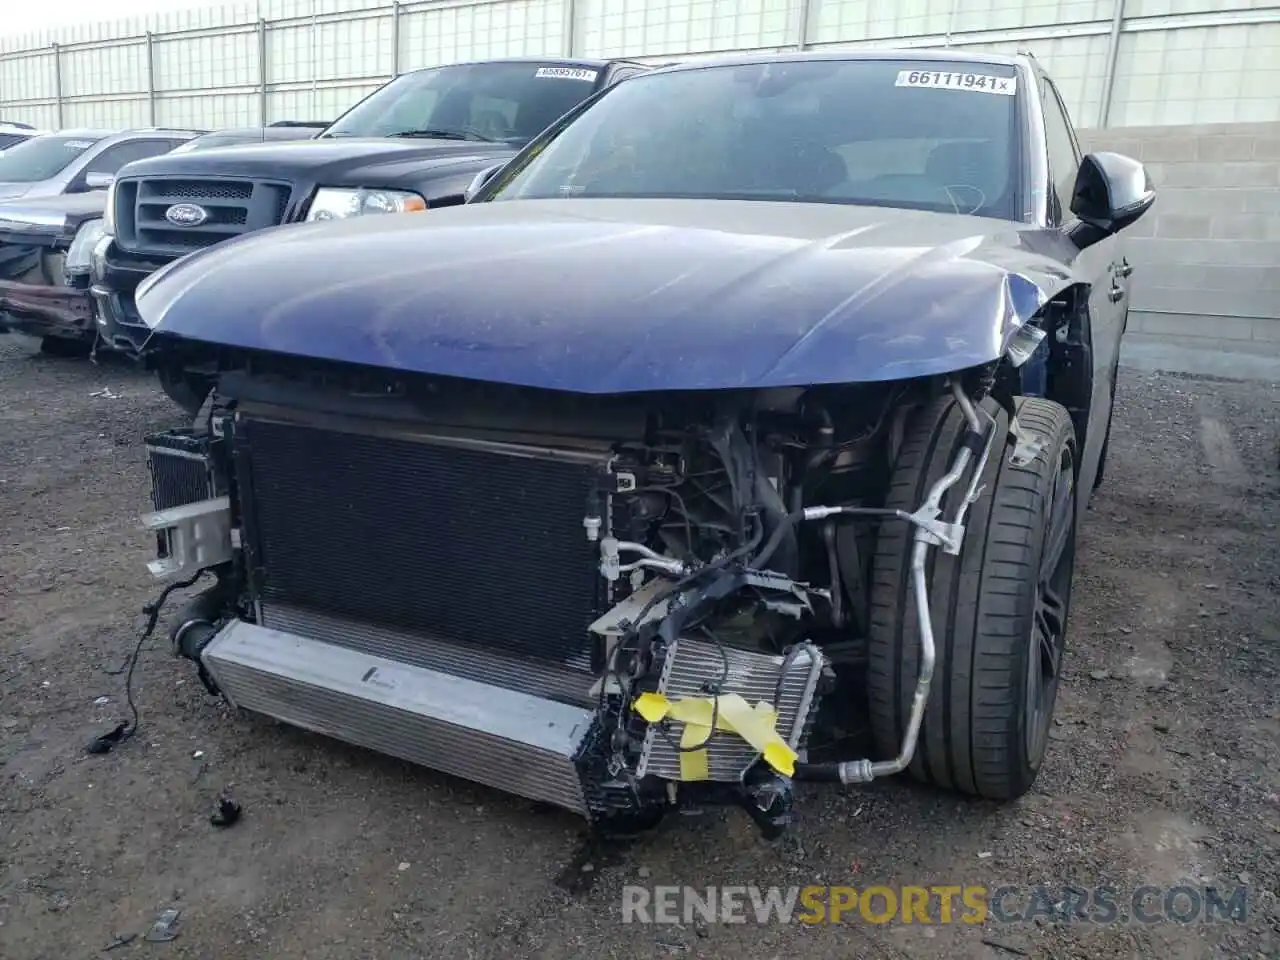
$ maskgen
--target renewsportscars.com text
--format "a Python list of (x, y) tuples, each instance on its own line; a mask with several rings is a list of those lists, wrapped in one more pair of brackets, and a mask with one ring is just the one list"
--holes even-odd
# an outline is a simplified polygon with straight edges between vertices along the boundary
[(622, 891), (622, 922), (646, 924), (689, 924), (699, 920), (706, 923), (807, 924), (864, 923), (945, 924), (1024, 923), (1042, 919), (1049, 922), (1094, 924), (1149, 923), (1243, 922), (1247, 919), (1248, 891), (1244, 886), (1225, 891), (1211, 886), (1167, 886), (1143, 885), (1128, 889), (1105, 885), (1087, 888), (1070, 885), (1007, 886), (957, 885), (852, 887), (816, 885), (784, 887), (733, 886), (697, 887), (628, 885)]

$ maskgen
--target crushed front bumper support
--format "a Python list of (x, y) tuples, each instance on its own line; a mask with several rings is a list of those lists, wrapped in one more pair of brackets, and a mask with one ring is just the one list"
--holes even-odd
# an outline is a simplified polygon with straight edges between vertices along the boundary
[(86, 290), (64, 287), (39, 286), (11, 280), (0, 280), (0, 323), (9, 329), (33, 336), (83, 340), (91, 339), (95, 334), (93, 299)]

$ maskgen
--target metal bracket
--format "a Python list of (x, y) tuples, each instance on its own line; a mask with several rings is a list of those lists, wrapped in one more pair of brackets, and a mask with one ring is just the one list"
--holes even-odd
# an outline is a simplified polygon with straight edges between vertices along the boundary
[(148, 568), (154, 577), (161, 578), (184, 572), (195, 572), (227, 562), (233, 558), (232, 521), (229, 497), (219, 497), (144, 515), (141, 519), (141, 527), (158, 535), (160, 539), (159, 557), (148, 563)]
[(1015, 417), (1010, 420), (1009, 435), (1014, 441), (1014, 448), (1008, 461), (1015, 466), (1028, 466), (1044, 449), (1044, 442), (1038, 437), (1023, 429)]
[(915, 512), (907, 515), (907, 519), (917, 528), (919, 538), (930, 545), (943, 547), (945, 552), (952, 555), (958, 555), (963, 538), (965, 528), (962, 523), (939, 520), (940, 508), (927, 503)]

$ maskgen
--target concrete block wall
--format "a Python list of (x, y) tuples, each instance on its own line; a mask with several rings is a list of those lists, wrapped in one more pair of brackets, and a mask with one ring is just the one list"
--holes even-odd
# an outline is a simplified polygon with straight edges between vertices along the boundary
[(1157, 201), (1150, 213), (1127, 231), (1126, 255), (1135, 267), (1129, 329), (1132, 341), (1280, 356), (1280, 123), (1082, 130), (1082, 148), (1114, 150), (1144, 161), (1157, 189)]

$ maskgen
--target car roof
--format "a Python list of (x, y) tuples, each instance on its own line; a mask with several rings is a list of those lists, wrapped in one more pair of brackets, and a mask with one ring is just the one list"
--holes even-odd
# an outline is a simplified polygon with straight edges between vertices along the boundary
[(925, 48), (887, 48), (805, 51), (778, 53), (763, 53), (711, 56), (695, 60), (688, 60), (660, 67), (655, 72), (662, 73), (688, 71), (710, 66), (750, 65), (777, 62), (876, 60), (925, 61), (947, 60), (954, 62), (1011, 66), (1025, 66), (1034, 59), (1026, 53), (1010, 54), (982, 51), (963, 51), (947, 47)]
[(116, 129), (84, 128), (70, 128), (53, 131), (59, 137), (100, 140), (113, 139), (124, 140), (148, 136), (192, 138), (202, 135), (209, 131), (156, 127), (143, 127), (145, 128)]
[(516, 56), (479, 59), (419, 68), (405, 73), (421, 72), (445, 66), (465, 66), (494, 63), (523, 63), (547, 65), (559, 65), (601, 69), (619, 63), (650, 68), (650, 65), (631, 60), (557, 56)]

